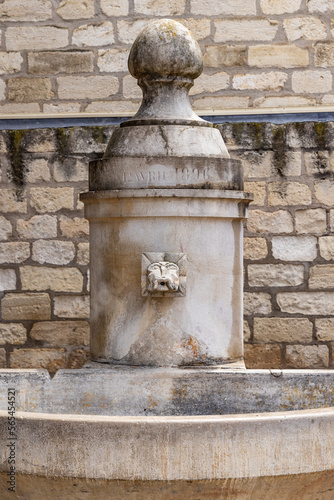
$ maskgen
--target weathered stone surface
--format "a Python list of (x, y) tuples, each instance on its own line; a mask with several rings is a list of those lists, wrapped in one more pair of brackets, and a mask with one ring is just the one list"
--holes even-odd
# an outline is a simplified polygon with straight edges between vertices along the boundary
[(24, 0), (4, 0), (0, 5), (0, 16), (3, 21), (11, 22), (22, 21), (44, 21), (52, 17), (52, 2), (49, 0), (30, 0), (27, 2)]
[(326, 67), (330, 67), (334, 65), (334, 58), (333, 54), (334, 42), (327, 42), (323, 43), (318, 43), (315, 48), (315, 65), (318, 66), (325, 68)]
[(30, 247), (29, 243), (25, 242), (7, 242), (5, 243), (0, 243), (0, 263), (20, 263), (26, 261), (30, 256)]
[(325, 342), (330, 341), (330, 342), (334, 342), (334, 318), (324, 318), (322, 319), (317, 319), (315, 320), (316, 332), (316, 336), (318, 340)]
[(247, 230), (251, 232), (264, 233), (291, 233), (293, 230), (293, 220), (291, 214), (287, 211), (281, 210), (274, 212), (265, 212), (258, 210), (251, 210), (249, 214), (249, 218), (247, 222)]
[(287, 261), (311, 261), (315, 259), (317, 255), (317, 238), (313, 236), (274, 236), (272, 239), (272, 251), (274, 258)]
[(244, 321), (243, 324), (243, 336), (244, 342), (248, 342), (249, 341), (251, 337), (251, 333), (249, 325), (250, 324), (246, 321)]
[(0, 112), (3, 114), (16, 114), (29, 113), (33, 114), (41, 112), (40, 111), (40, 107), (38, 103), (6, 103), (8, 104), (4, 104), (0, 105)]
[(201, 18), (199, 19), (191, 19), (187, 18), (189, 19), (182, 19), (181, 23), (188, 28), (191, 32), (194, 37), (197, 41), (201, 40), (209, 36), (211, 32), (211, 24), (210, 19)]
[(97, 64), (101, 72), (108, 72), (112, 73), (117, 72), (127, 72), (127, 64), (129, 53), (129, 49), (124, 49), (112, 48), (114, 49), (100, 50), (98, 52), (98, 57)]
[(329, 179), (325, 179), (323, 180), (315, 181), (314, 186), (314, 191), (315, 197), (318, 202), (322, 203), (327, 206), (333, 206), (334, 202), (334, 184), (333, 180)]
[(237, 155), (238, 159), (242, 160), (244, 171), (245, 179), (256, 178), (269, 177), (274, 173), (273, 168), (273, 159), (272, 152), (268, 151), (256, 152), (258, 151), (248, 151)]
[(63, 102), (64, 103), (50, 104), (43, 104), (43, 112), (48, 114), (63, 113), (76, 113), (80, 111), (81, 104), (80, 103), (76, 103), (70, 102), (69, 103)]
[(316, 93), (327, 92), (331, 91), (332, 87), (332, 73), (328, 70), (306, 70), (304, 71), (297, 71), (292, 74), (292, 90), (297, 93)]
[(0, 216), (0, 241), (4, 241), (8, 239), (8, 238), (12, 233), (12, 227), (11, 223), (5, 218), (6, 217)]
[(186, 0), (169, 0), (168, 3), (163, 0), (134, 0), (134, 5), (135, 13), (142, 14), (153, 16), (172, 16), (181, 15), (184, 13)]
[(73, 182), (88, 181), (88, 163), (86, 159), (82, 159), (71, 157), (69, 158), (65, 158), (62, 162), (56, 161), (54, 164), (53, 176), (55, 181), (60, 182)]
[(244, 315), (263, 314), (270, 314), (272, 309), (270, 298), (270, 294), (266, 293), (254, 292), (252, 293), (248, 292), (244, 292)]
[(39, 188), (31, 188), (30, 193), (30, 202), (31, 206), (35, 208), (37, 212), (41, 213), (46, 212), (56, 212), (64, 208), (71, 209), (73, 210), (74, 206), (74, 189), (66, 187), (58, 188)]
[(233, 0), (235, 1), (228, 0), (221, 2), (217, 3), (210, 0), (191, 0), (191, 13), (198, 15), (210, 16), (227, 15), (239, 16), (252, 15), (256, 15), (256, 0), (248, 0), (246, 3), (241, 0)]
[(291, 13), (295, 12), (299, 10), (301, 4), (301, 0), (261, 0), (260, 5), (263, 13), (268, 14), (280, 14)]
[(316, 150), (318, 151), (306, 152), (304, 154), (306, 170), (309, 175), (317, 175), (322, 174), (322, 175), (330, 173), (334, 171), (330, 156), (328, 151), (324, 150)]
[(260, 45), (250, 46), (248, 52), (248, 62), (249, 66), (266, 67), (290, 68), (304, 66), (308, 66), (309, 62), (309, 58), (308, 51), (294, 45), (283, 44), (279, 45)]
[(58, 94), (61, 99), (91, 99), (106, 98), (117, 93), (119, 87), (119, 83), (117, 77), (97, 76), (71, 76), (67, 77), (58, 77), (57, 79), (59, 87), (58, 88)]
[(194, 85), (190, 91), (190, 95), (199, 94), (203, 92), (216, 92), (228, 88), (229, 84), (229, 80), (230, 78), (228, 74), (224, 72), (220, 72), (222, 73), (217, 73), (210, 75), (203, 73), (200, 77), (196, 79)]
[(42, 158), (38, 159), (34, 159), (26, 164), (27, 171), (26, 172), (26, 181), (29, 183), (35, 183), (40, 181), (45, 182), (49, 181), (51, 177), (49, 168), (48, 161)]
[(334, 292), (286, 292), (277, 294), (277, 302), (282, 311), (288, 313), (293, 314), (316, 315), (324, 316), (329, 315), (334, 315)]
[(326, 232), (327, 223), (326, 220), (326, 209), (308, 209), (306, 210), (297, 210), (295, 214), (295, 218), (296, 232), (300, 234), (306, 233), (315, 234), (322, 234)]
[(50, 100), (54, 95), (52, 88), (51, 80), (47, 78), (30, 78), (19, 77), (15, 78), (8, 79), (8, 97), (10, 101), (20, 102), (24, 102), (44, 100)]
[(332, 210), (330, 210), (330, 229), (333, 233), (334, 231), (334, 209)]
[(306, 97), (298, 96), (272, 96), (268, 97), (262, 97), (254, 99), (253, 104), (254, 107), (288, 107), (309, 106), (316, 105), (316, 99), (311, 99)]
[(245, 74), (237, 75), (233, 76), (232, 88), (239, 90), (259, 90), (263, 91), (266, 90), (278, 91), (283, 89), (288, 77), (287, 73), (279, 72), (269, 72), (271, 73), (249, 74)]
[(247, 108), (249, 103), (249, 97), (227, 96), (223, 96), (221, 97), (204, 97), (197, 99), (193, 99), (193, 107), (195, 111), (200, 112), (200, 110), (212, 110), (217, 111), (217, 109), (222, 110), (226, 108)]
[(265, 238), (244, 238), (243, 242), (244, 244), (244, 259), (256, 260), (260, 260), (266, 257), (268, 253), (267, 243)]
[(215, 29), (216, 27), (214, 38), (215, 42), (236, 41), (270, 41), (274, 39), (277, 32), (279, 23), (275, 20), (257, 19), (252, 20), (245, 19), (231, 20), (225, 19), (223, 20), (218, 20), (214, 21)]
[(264, 182), (245, 182), (244, 185), (244, 190), (253, 194), (254, 198), (254, 199), (251, 203), (252, 205), (263, 206), (265, 202), (266, 196), (266, 183)]
[(25, 146), (25, 151), (28, 153), (41, 153), (54, 152), (58, 150), (59, 148), (56, 131), (55, 129), (47, 128), (45, 129), (32, 129), (26, 132), (24, 136)]
[(17, 72), (21, 70), (21, 66), (23, 61), (23, 59), (20, 53), (18, 52), (0, 52), (0, 74), (8, 74)]
[(89, 318), (90, 312), (90, 300), (89, 296), (81, 295), (73, 296), (61, 295), (54, 298), (54, 314), (60, 318)]
[(9, 321), (16, 320), (22, 321), (23, 320), (46, 320), (51, 319), (51, 304), (49, 295), (46, 293), (7, 293), (1, 301), (2, 313), (2, 318)]
[(323, 236), (319, 238), (319, 242), (320, 254), (325, 260), (334, 260), (334, 236)]
[(33, 325), (30, 335), (35, 340), (43, 341), (48, 345), (58, 346), (77, 345), (81, 345), (88, 346), (89, 344), (90, 333), (89, 328), (89, 323), (85, 321), (51, 321), (47, 322), (38, 322)]
[(62, 236), (70, 238), (78, 237), (83, 236), (87, 236), (89, 233), (89, 224), (87, 220), (82, 218), (83, 219), (76, 217), (72, 219), (65, 216), (60, 216), (60, 229)]
[(114, 37), (113, 26), (111, 22), (106, 21), (106, 22), (96, 25), (83, 25), (75, 29), (74, 29), (72, 37), (72, 44), (79, 46), (86, 46), (99, 47), (105, 45), (109, 45), (113, 44), (115, 40)]
[(20, 272), (22, 287), (23, 290), (34, 290), (38, 291), (51, 289), (50, 290), (58, 292), (81, 292), (83, 285), (83, 277), (80, 271), (76, 268), (58, 268), (34, 266), (25, 266), (20, 268)]
[[(116, 16), (114, 17), (122, 16), (126, 16), (128, 13), (129, 9), (128, 0), (101, 0), (101, 6), (102, 12), (108, 16)], [(134, 40), (133, 38), (132, 41)]]
[(75, 250), (74, 245), (72, 242), (53, 240), (46, 241), (44, 240), (38, 240), (32, 243), (32, 259), (40, 264), (49, 263), (56, 265), (63, 265), (67, 264), (73, 260), (75, 255)]
[(80, 265), (88, 265), (89, 263), (89, 243), (78, 243), (77, 259), (77, 263)]
[(203, 59), (204, 66), (209, 67), (214, 67), (219, 68), (227, 66), (243, 66), (246, 61), (246, 46), (242, 45), (229, 46), (225, 45), (210, 45), (206, 46), (206, 50), (204, 54)]
[(4, 344), (7, 343), (16, 345), (25, 343), (27, 339), (27, 335), (26, 328), (22, 324), (18, 323), (7, 323), (9, 324), (2, 323), (0, 326), (0, 344)]
[(268, 343), (273, 342), (273, 343), (288, 342), (306, 342), (308, 343), (312, 341), (313, 330), (313, 326), (312, 322), (304, 318), (284, 318), (275, 317), (271, 318), (254, 318), (254, 340), (260, 342)]
[(327, 346), (323, 345), (301, 346), (295, 345), (297, 346), (287, 346), (286, 351), (286, 357), (287, 367), (296, 368), (327, 368), (329, 363), (329, 351)]
[(244, 356), (246, 368), (251, 369), (273, 369), (281, 367), (281, 350), (279, 346), (270, 345), (262, 345), (246, 344), (244, 348)]
[(65, 349), (49, 349), (45, 348), (41, 349), (15, 349), (10, 355), (10, 368), (45, 368), (52, 374), (56, 372), (59, 368), (64, 368), (66, 363), (66, 353)]
[(288, 182), (281, 181), (269, 183), (268, 188), (268, 204), (271, 206), (275, 206), (279, 205), (283, 206), (292, 205), (306, 205), (311, 204), (312, 200), (311, 190), (307, 185), (295, 182)]
[(85, 19), (89, 18), (94, 17), (95, 10), (94, 5), (94, 0), (84, 0), (86, 1), (78, 0), (61, 0), (58, 8), (56, 12), (61, 18), (66, 19)]
[(142, 98), (142, 92), (141, 88), (137, 85), (137, 81), (130, 75), (128, 75), (123, 78), (123, 94), (126, 99), (138, 99)]
[(296, 18), (291, 18), (285, 19), (283, 23), (286, 35), (289, 41), (292, 42), (302, 38), (310, 40), (321, 40), (327, 38), (327, 30), (325, 24), (321, 22), (321, 20), (315, 17), (300, 17)]
[(67, 46), (69, 37), (68, 30), (69, 29), (51, 26), (22, 26), (18, 27), (8, 27), (5, 35), (6, 45), (6, 49), (10, 51), (31, 50), (42, 50), (62, 48)]
[(310, 12), (315, 13), (324, 13), (328, 11), (333, 11), (334, 9), (333, 1), (331, 0), (310, 0), (307, 5)]
[(309, 288), (311, 289), (334, 288), (334, 265), (317, 265), (310, 268)]
[(16, 287), (16, 274), (14, 269), (0, 269), (0, 291), (14, 290)]
[(7, 367), (6, 358), (6, 353), (5, 349), (0, 349), (0, 368), (5, 368)]
[(49, 51), (45, 52), (32, 52), (28, 53), (28, 70), (30, 74), (45, 74), (70, 73), (78, 73), (93, 72), (94, 66), (94, 53), (90, 51)]
[(297, 286), (303, 283), (304, 279), (304, 265), (274, 264), (257, 264), (251, 265), (251, 264), (247, 266), (248, 274), (248, 282), (250, 286), (259, 287), (263, 287), (268, 286), (272, 287), (281, 286)]
[(27, 239), (49, 238), (53, 238), (57, 236), (57, 220), (56, 216), (45, 215), (41, 216), (35, 216), (28, 220), (24, 220), (20, 219), (17, 222), (17, 231), (20, 237)]
[(25, 190), (20, 196), (14, 189), (2, 189), (1, 193), (0, 202), (0, 211), (3, 213), (15, 212), (26, 213), (27, 209), (27, 203)]
[(68, 359), (67, 368), (74, 369), (79, 369), (83, 367), (88, 360), (89, 362), (89, 356), (90, 354), (89, 349), (73, 349), (70, 354)]

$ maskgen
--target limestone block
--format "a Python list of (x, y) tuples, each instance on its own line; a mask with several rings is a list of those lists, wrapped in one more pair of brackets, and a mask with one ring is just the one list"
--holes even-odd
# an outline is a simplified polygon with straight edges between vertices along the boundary
[(312, 342), (313, 328), (312, 322), (305, 318), (284, 318), (274, 317), (272, 318), (254, 318), (254, 340), (260, 342), (272, 343), (287, 342)]
[(30, 205), (35, 208), (37, 212), (41, 213), (46, 212), (55, 212), (64, 208), (68, 209), (73, 210), (74, 206), (74, 189), (66, 187), (58, 188), (39, 188), (31, 188), (30, 193)]
[(300, 39), (315, 40), (321, 40), (327, 38), (327, 30), (325, 25), (321, 21), (321, 20), (315, 17), (300, 17), (296, 18), (291, 18), (285, 19), (283, 23), (285, 32), (287, 37), (290, 42)]
[(224, 96), (222, 97), (204, 97), (197, 99), (193, 99), (193, 107), (195, 111), (200, 112), (200, 110), (211, 110), (215, 111), (220, 110), (222, 111), (226, 108), (247, 108), (249, 103), (249, 97), (243, 96), (244, 97), (232, 96)]
[(124, 16), (128, 15), (129, 9), (128, 0), (100, 0), (102, 12), (108, 16), (116, 17), (120, 16)]
[(117, 77), (103, 76), (70, 76), (68, 77), (61, 77), (57, 78), (58, 86), (58, 94), (60, 99), (91, 99), (106, 98), (117, 93), (119, 88), (119, 83)]
[(73, 238), (77, 237), (86, 236), (89, 234), (89, 224), (87, 220), (83, 218), (76, 217), (72, 219), (65, 216), (60, 216), (60, 227), (61, 235), (69, 238)]
[(334, 288), (334, 265), (317, 265), (310, 268), (309, 288), (311, 289)]
[[(118, 38), (121, 43), (129, 44), (133, 43), (136, 38), (143, 29), (150, 23), (150, 19), (138, 19), (140, 20), (128, 21), (122, 20), (117, 22), (117, 26)], [(182, 20), (182, 24), (183, 22), (185, 20)]]
[(74, 349), (70, 352), (68, 360), (67, 367), (67, 368), (74, 369), (79, 369), (83, 367), (89, 360), (89, 357), (90, 353), (88, 349)]
[(28, 70), (29, 74), (48, 74), (46, 75), (61, 73), (78, 73), (93, 72), (94, 68), (94, 53), (90, 51), (48, 51), (46, 52), (32, 52), (28, 53)]
[(74, 245), (72, 242), (53, 240), (45, 241), (47, 240), (38, 240), (32, 243), (32, 259), (37, 262), (41, 264), (48, 263), (58, 265), (63, 265), (67, 264), (73, 260), (75, 256), (75, 250)]
[(98, 56), (97, 63), (98, 67), (101, 72), (108, 72), (112, 73), (117, 72), (128, 72), (128, 67), (127, 63), (129, 54), (129, 49), (122, 49), (116, 48), (114, 49), (98, 50)]
[(324, 13), (328, 11), (334, 11), (334, 7), (333, 0), (310, 0), (307, 5), (310, 12), (315, 13)]
[(10, 355), (10, 368), (45, 368), (52, 374), (56, 372), (59, 368), (64, 368), (66, 364), (66, 352), (64, 348), (60, 349), (49, 349), (45, 348), (41, 349), (28, 349), (15, 349)]
[(5, 368), (7, 367), (6, 358), (6, 353), (5, 349), (0, 349), (0, 368)]
[(19, 219), (17, 222), (17, 231), (20, 237), (27, 239), (49, 238), (53, 238), (57, 236), (57, 220), (56, 216), (45, 215), (41, 216), (37, 215), (28, 220)]
[(54, 164), (53, 175), (55, 181), (60, 182), (73, 182), (88, 181), (88, 162), (86, 158), (82, 159), (72, 157), (66, 158), (61, 162), (57, 160)]
[(270, 314), (272, 310), (271, 301), (270, 302), (271, 297), (269, 293), (255, 292), (252, 293), (248, 292), (244, 292), (244, 315), (263, 314)]
[(79, 46), (86, 46), (99, 47), (105, 45), (110, 45), (114, 43), (114, 37), (113, 26), (111, 22), (106, 21), (106, 22), (96, 25), (84, 25), (74, 29), (72, 37), (72, 44)]
[(78, 243), (77, 259), (77, 263), (80, 265), (88, 265), (89, 263), (89, 243)]
[(246, 368), (251, 369), (273, 369), (281, 367), (281, 350), (279, 346), (270, 345), (262, 345), (246, 344), (244, 348), (244, 357)]
[(26, 176), (26, 181), (29, 183), (35, 183), (40, 181), (45, 182), (50, 181), (51, 176), (50, 175), (50, 171), (47, 160), (42, 158), (38, 158), (40, 159), (35, 159), (26, 163), (26, 169), (27, 167)]
[(2, 318), (9, 321), (16, 320), (46, 320), (51, 319), (51, 304), (49, 295), (46, 293), (7, 293), (1, 301), (2, 313)]
[(20, 114), (25, 113), (29, 114), (29, 113), (33, 114), (41, 112), (40, 111), (40, 107), (38, 103), (8, 103), (6, 104), (0, 105), (0, 112), (3, 114)]
[(315, 93), (328, 92), (332, 90), (332, 75), (330, 71), (322, 70), (307, 70), (305, 71), (297, 71), (292, 74), (292, 90), (297, 93)]
[(275, 259), (279, 259), (285, 261), (313, 261), (317, 255), (317, 238), (313, 236), (274, 236), (272, 239), (272, 252)]
[(269, 206), (275, 206), (279, 205), (283, 206), (290, 205), (306, 205), (311, 204), (312, 200), (311, 190), (307, 185), (295, 182), (284, 182), (281, 181), (269, 183), (268, 188), (268, 202)]
[(330, 342), (334, 342), (334, 318), (323, 318), (321, 319), (317, 319), (315, 320), (316, 332), (316, 336), (318, 340), (325, 342), (330, 341)]
[(324, 345), (320, 345), (304, 346), (292, 345), (294, 346), (286, 346), (286, 360), (288, 368), (327, 368), (329, 364), (329, 351), (328, 347)]
[[(22, 55), (18, 52), (0, 52), (0, 74), (5, 74), (14, 73), (20, 71), (23, 60)], [(0, 7), (1, 9), (1, 5), (0, 3)]]
[(226, 19), (222, 20), (214, 20), (215, 29), (214, 42), (239, 41), (270, 41), (275, 38), (278, 28), (279, 23), (275, 20), (258, 19), (250, 20), (245, 19), (231, 20)]
[(185, 8), (186, 0), (170, 0), (166, 3), (165, 0), (134, 0), (134, 9), (136, 14), (144, 14), (152, 16), (175, 16), (184, 14)]
[(61, 0), (58, 8), (56, 12), (61, 18), (66, 19), (85, 19), (89, 18), (94, 17), (95, 11), (94, 4), (94, 0), (87, 0), (83, 1), (81, 0)]
[(274, 174), (274, 169), (272, 151), (263, 151), (259, 152), (255, 151), (248, 151), (237, 155), (240, 160), (242, 160), (244, 170), (244, 174), (246, 179), (255, 178), (259, 178), (268, 177)]
[(22, 287), (23, 290), (33, 290), (35, 291), (50, 290), (58, 292), (81, 292), (83, 285), (83, 277), (80, 271), (76, 268), (57, 268), (33, 266), (25, 266), (20, 268), (20, 272)]
[(264, 14), (280, 14), (291, 13), (295, 12), (299, 10), (301, 4), (301, 0), (261, 0), (260, 3), (261, 8)]
[(320, 253), (321, 257), (325, 259), (326, 260), (334, 260), (334, 236), (323, 236), (319, 238), (319, 243)]
[(282, 311), (291, 314), (317, 315), (321, 316), (334, 315), (334, 292), (283, 292), (277, 294), (277, 303)]
[(85, 108), (85, 112), (96, 113), (102, 112), (104, 113), (108, 112), (109, 113), (115, 113), (117, 116), (120, 113), (125, 113), (130, 115), (134, 115), (138, 110), (140, 104), (138, 100), (138, 102), (132, 102), (127, 99), (127, 100), (98, 101), (88, 104)]
[(30, 0), (27, 2), (24, 0), (4, 0), (0, 5), (0, 18), (4, 21), (8, 22), (25, 21), (44, 21), (52, 18), (52, 2), (49, 0)]
[(16, 287), (16, 274), (14, 269), (0, 269), (0, 291), (14, 290)]
[(32, 78), (19, 77), (15, 78), (8, 79), (8, 97), (10, 101), (20, 102), (24, 102), (44, 100), (50, 100), (54, 95), (52, 88), (51, 80), (47, 78)]
[(194, 85), (190, 91), (190, 95), (199, 94), (203, 92), (216, 92), (225, 89), (229, 88), (229, 82), (230, 78), (228, 74), (224, 72), (216, 73), (210, 75), (203, 73), (200, 77), (196, 79)]
[(0, 263), (20, 263), (26, 261), (30, 256), (30, 246), (28, 242), (8, 242), (4, 243), (0, 243)]
[(328, 151), (324, 150), (316, 150), (318, 151), (313, 151), (309, 153), (307, 152), (304, 153), (305, 163), (307, 174), (314, 176), (321, 174), (321, 175), (328, 174), (334, 172), (334, 167), (330, 157)]
[(9, 324), (2, 323), (0, 326), (0, 344), (3, 344), (7, 343), (16, 345), (25, 343), (27, 339), (27, 334), (26, 329), (23, 324), (17, 323), (7, 323)]
[(293, 68), (294, 67), (308, 66), (309, 62), (308, 50), (289, 44), (278, 44), (276, 45), (260, 45), (250, 46), (248, 52), (248, 62), (249, 66), (266, 67)]
[(245, 2), (242, 0), (227, 0), (218, 3), (211, 0), (191, 0), (191, 13), (198, 15), (210, 16), (214, 16), (223, 15), (221, 16), (230, 15), (237, 16), (256, 15), (256, 0), (248, 0)]
[(251, 202), (252, 205), (263, 206), (265, 202), (266, 196), (266, 183), (261, 181), (262, 182), (245, 182), (244, 185), (244, 190), (253, 194), (254, 198), (254, 202)]
[(76, 103), (70, 102), (68, 103), (64, 102), (66, 103), (48, 104), (43, 104), (43, 112), (47, 114), (66, 113), (77, 113), (80, 111), (81, 105), (80, 103)]
[(246, 321), (244, 321), (243, 324), (243, 336), (244, 342), (248, 342), (250, 339), (251, 335), (250, 326), (249, 328), (249, 323)]
[(2, 80), (0, 80), (0, 100), (5, 100), (6, 94), (6, 83)]
[(318, 202), (322, 203), (327, 206), (333, 206), (334, 202), (334, 184), (333, 180), (329, 179), (325, 179), (323, 180), (315, 181), (314, 186), (314, 191), (315, 197)]
[(260, 210), (250, 210), (249, 214), (249, 218), (247, 222), (247, 230), (251, 232), (264, 233), (291, 233), (293, 230), (293, 220), (291, 214), (287, 211), (281, 210), (274, 212), (264, 212)]
[(0, 241), (3, 241), (8, 239), (8, 238), (12, 233), (12, 226), (10, 222), (4, 217), (2, 216), (0, 216)]
[(138, 99), (142, 98), (142, 92), (141, 88), (137, 85), (137, 81), (130, 75), (128, 75), (123, 78), (123, 94), (126, 99)]
[(334, 209), (332, 210), (330, 210), (330, 229), (333, 233), (334, 231)]
[(211, 32), (211, 24), (210, 19), (205, 19), (201, 18), (199, 19), (182, 19), (181, 23), (188, 28), (191, 32), (194, 37), (197, 41), (201, 40), (209, 36)]
[(267, 244), (265, 238), (244, 238), (243, 243), (244, 241), (244, 259), (255, 260), (260, 260), (266, 258), (268, 253)]
[(322, 234), (326, 232), (327, 225), (326, 218), (326, 209), (317, 209), (297, 210), (295, 214), (295, 218), (296, 232), (300, 234), (306, 233), (315, 234)]
[(69, 29), (51, 26), (21, 26), (19, 27), (8, 27), (5, 36), (6, 50), (12, 51), (29, 50), (44, 50), (61, 48), (67, 46), (69, 37), (68, 30)]
[(332, 95), (326, 95), (320, 100), (321, 104), (326, 105), (333, 105), (334, 101), (334, 96)]
[(54, 314), (60, 318), (89, 318), (90, 314), (90, 300), (89, 296), (81, 295), (73, 296), (63, 295), (59, 295), (54, 298)]
[(31, 129), (25, 133), (24, 137), (25, 143), (25, 151), (29, 153), (41, 153), (54, 152), (58, 150), (59, 146), (55, 129)]
[(15, 189), (2, 189), (1, 193), (0, 202), (0, 211), (3, 213), (9, 213), (13, 212), (26, 213), (27, 211), (27, 205), (26, 194), (24, 190), (20, 197), (17, 193)]
[(89, 323), (85, 321), (51, 321), (47, 322), (39, 322), (34, 324), (30, 333), (31, 338), (41, 341), (44, 341), (46, 345), (56, 346), (79, 345), (88, 346), (90, 338)]
[(267, 90), (278, 91), (283, 89), (288, 77), (287, 73), (279, 72), (269, 72), (271, 73), (251, 74), (242, 74), (234, 75), (232, 81), (232, 88), (239, 90), (260, 90), (262, 91)]
[(253, 100), (253, 107), (288, 107), (309, 106), (316, 105), (316, 99), (311, 99), (306, 97), (298, 96), (272, 96), (268, 97), (261, 97)]
[(248, 282), (250, 286), (259, 287), (263, 287), (270, 286), (268, 287), (287, 286), (297, 286), (303, 283), (304, 279), (304, 265), (274, 264), (255, 264), (247, 266), (248, 274)]
[(204, 66), (208, 67), (212, 67), (219, 68), (227, 66), (243, 66), (246, 61), (246, 46), (244, 45), (226, 46), (228, 45), (210, 45), (206, 46), (206, 50), (204, 54), (203, 59)]

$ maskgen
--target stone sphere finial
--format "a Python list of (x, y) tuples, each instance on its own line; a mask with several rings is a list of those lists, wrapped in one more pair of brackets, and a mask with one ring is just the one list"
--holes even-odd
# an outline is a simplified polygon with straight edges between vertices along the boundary
[(162, 19), (151, 23), (138, 35), (131, 49), (128, 64), (130, 73), (139, 80), (143, 79), (185, 79), (191, 81), (196, 78), (201, 74), (203, 67), (202, 56), (200, 48), (198, 44), (188, 29), (177, 21), (166, 19)]

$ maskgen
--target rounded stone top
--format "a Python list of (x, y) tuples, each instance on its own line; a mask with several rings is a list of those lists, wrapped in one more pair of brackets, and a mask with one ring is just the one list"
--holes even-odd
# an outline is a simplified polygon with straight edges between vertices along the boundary
[(196, 78), (201, 74), (203, 67), (202, 56), (200, 48), (198, 44), (188, 29), (177, 21), (167, 19), (163, 19), (151, 23), (138, 35), (131, 49), (128, 62), (129, 70), (133, 77), (139, 79), (183, 79), (192, 80)]

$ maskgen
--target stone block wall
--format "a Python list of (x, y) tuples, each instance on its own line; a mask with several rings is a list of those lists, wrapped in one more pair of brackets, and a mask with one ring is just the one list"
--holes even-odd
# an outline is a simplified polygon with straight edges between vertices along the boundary
[(2, 0), (0, 7), (0, 113), (72, 113), (76, 112), (103, 113), (133, 113), (138, 108), (141, 92), (127, 70), (128, 52), (137, 34), (152, 20), (163, 17), (179, 20), (192, 30), (202, 49), (205, 67), (203, 75), (197, 80), (191, 92), (195, 109), (212, 111), (230, 108), (333, 105), (334, 35), (334, 4), (332, 0), (90, 0)]
[[(246, 190), (255, 194), (245, 232), (245, 328), (245, 357), (248, 368), (333, 368), (334, 326), (334, 147), (334, 123), (315, 123), (309, 122), (280, 125), (265, 123), (226, 123), (218, 126), (233, 157), (241, 159), (244, 165)], [(78, 199), (79, 192), (88, 190), (88, 161), (101, 156), (112, 133), (113, 127), (87, 127), (80, 128), (3, 131), (0, 136), (1, 189), (0, 202), (0, 367), (47, 368), (52, 374), (60, 367), (80, 368), (88, 357), (89, 341), (89, 318), (88, 223), (83, 217), (83, 205)]]

